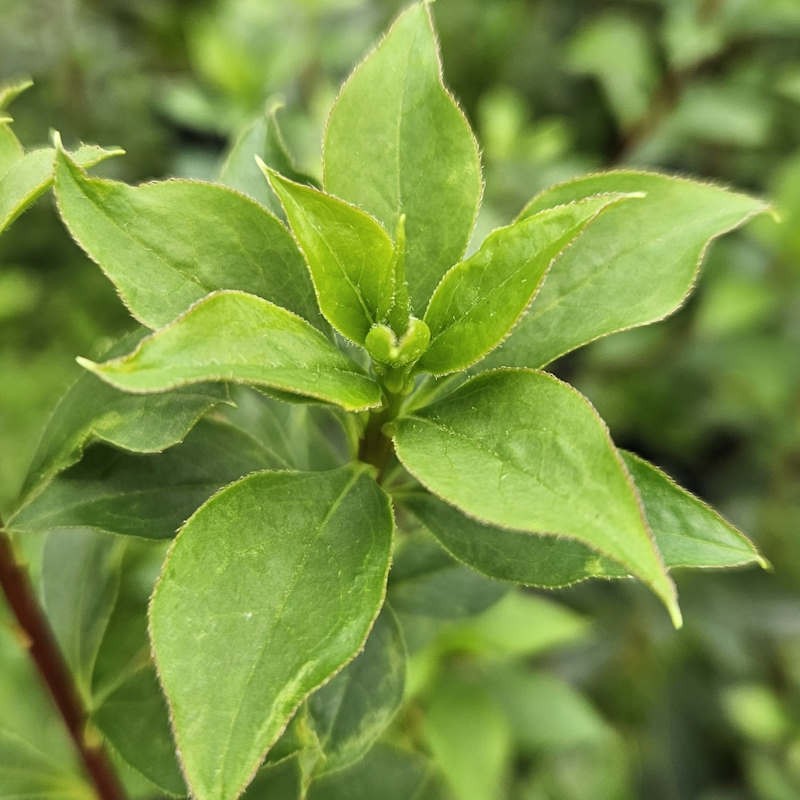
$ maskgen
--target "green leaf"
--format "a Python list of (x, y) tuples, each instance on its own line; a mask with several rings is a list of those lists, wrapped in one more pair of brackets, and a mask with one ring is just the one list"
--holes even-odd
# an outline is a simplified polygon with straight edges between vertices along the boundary
[(342, 89), (329, 117), (324, 144), (324, 188), (329, 192), (355, 204), (372, 214), (390, 231), (396, 231), (400, 216), (405, 213), (407, 246), (405, 267), (413, 307), (422, 310), (445, 271), (461, 258), (469, 240), (480, 201), (481, 179), (478, 148), (466, 119), (442, 83), (441, 67), (436, 39), (427, 3), (417, 3), (402, 14), (379, 44), (355, 70)]
[(402, 498), (401, 504), (413, 513), (455, 558), (490, 577), (538, 587), (559, 588), (592, 577), (624, 575), (624, 570), (617, 564), (601, 556), (579, 541), (535, 534), (484, 524), (466, 515), (432, 495), (425, 493), (415, 493)]
[(476, 656), (494, 659), (529, 657), (584, 638), (588, 631), (588, 624), (586, 619), (564, 606), (544, 597), (519, 591), (512, 591), (482, 614), (444, 626), (438, 636), (435, 645), (441, 652), (470, 653)]
[(125, 680), (107, 696), (92, 714), (92, 722), (97, 725), (121, 757), (158, 787), (174, 795), (185, 795), (186, 788), (174, 755), (174, 745), (170, 729), (167, 706), (152, 665), (146, 665)]
[(253, 782), (243, 796), (243, 800), (303, 800), (303, 782), (302, 767), (298, 759), (289, 759), (278, 764), (269, 766), (260, 770)]
[(133, 455), (100, 445), (91, 448), (81, 462), (54, 479), (44, 490), (16, 513), (13, 523), (13, 530), (31, 533), (74, 527), (88, 528), (108, 534), (116, 534), (155, 539), (172, 537), (183, 522), (218, 489), (251, 471), (284, 465), (248, 435), (229, 425), (201, 421), (183, 443), (157, 455)]
[[(403, 537), (402, 543), (394, 557), (389, 584), (389, 598), (393, 609), (400, 613), (430, 616), (440, 618), (455, 618), (477, 614), (485, 610), (500, 599), (508, 589), (507, 585), (488, 579), (454, 560), (430, 535), (422, 530)], [(462, 520), (466, 518), (454, 511)]]
[(11, 117), (4, 113), (4, 109), (18, 96), (32, 85), (32, 81), (25, 79), (12, 84), (6, 84), (0, 88), (0, 178), (4, 175), (12, 164), (23, 156), (24, 150), (20, 142), (10, 128)]
[(11, 129), (8, 123), (9, 120), (5, 118), (0, 114), (0, 179), (7, 172), (11, 165), (22, 157), (24, 153), (23, 147)]
[[(578, 541), (537, 535), (485, 524), (469, 517), (430, 494), (416, 492), (400, 497), (401, 504), (426, 526), (456, 559), (491, 577), (533, 586), (556, 588), (594, 577), (616, 578), (628, 576), (619, 564), (599, 555)], [(637, 488), (658, 547), (668, 568), (720, 568), (756, 563), (766, 567), (767, 563), (747, 538), (706, 504), (675, 484), (667, 475), (633, 454), (622, 451), (622, 456)]]
[(654, 532), (658, 546), (668, 567), (723, 568), (756, 563), (767, 569), (768, 563), (749, 539), (708, 505), (679, 486), (665, 473), (632, 453), (622, 451), (621, 454), (641, 496), (648, 520)]
[(611, 736), (611, 730), (585, 697), (564, 681), (543, 671), (535, 671), (515, 665), (494, 669), (485, 680), (489, 693), (501, 707), (511, 727), (515, 744), (522, 752), (533, 755), (603, 742)]
[(675, 589), (656, 547), (632, 482), (601, 418), (577, 391), (548, 374), (524, 370), (500, 370), (475, 377), (445, 399), (397, 422), (394, 440), (398, 456), (407, 469), (431, 491), (480, 521), (508, 528), (575, 539), (618, 562), (651, 587), (666, 605), (676, 625), (681, 624)]
[(393, 718), (403, 699), (406, 659), (405, 647), (399, 625), (391, 610), (385, 606), (371, 631), (364, 650), (346, 667), (327, 684), (312, 695), (308, 701), (309, 712), (325, 759), (319, 770), (325, 772), (345, 767), (361, 758), (383, 732)]
[(380, 405), (380, 388), (312, 325), (289, 311), (259, 297), (239, 291), (217, 291), (198, 302), (172, 323), (145, 338), (134, 351), (126, 356), (99, 364), (83, 359), (78, 362), (112, 385), (127, 392), (142, 393), (158, 392), (204, 381), (225, 381), (271, 387), (337, 404), (348, 410), (362, 410)]
[(150, 604), (150, 633), (159, 674), (169, 703), (178, 747), (189, 786), (197, 800), (231, 800), (238, 797), (302, 700), (352, 659), (360, 650), (382, 604), (391, 551), (393, 524), (390, 502), (363, 467), (352, 466), (321, 473), (262, 472), (251, 475), (221, 491), (196, 512), (177, 536)]
[(424, 735), (435, 761), (439, 765), (459, 800), (494, 800), (504, 795), (505, 776), (511, 766), (512, 744), (510, 727), (501, 710), (481, 684), (451, 673), (437, 684), (424, 718)]
[(44, 601), (49, 619), (79, 689), (85, 700), (91, 696), (91, 682), (95, 661), (116, 600), (120, 577), (123, 541), (91, 530), (79, 529), (55, 532), (47, 537), (43, 555), (42, 578)]
[(540, 367), (578, 347), (610, 333), (658, 321), (676, 310), (686, 299), (696, 279), (705, 251), (713, 239), (738, 227), (768, 208), (762, 201), (710, 184), (645, 172), (618, 171), (584, 177), (546, 190), (532, 201), (520, 215), (524, 219), (544, 209), (604, 192), (645, 192), (647, 197), (635, 203), (625, 203), (609, 210), (594, 222), (589, 232), (568, 249), (549, 274), (531, 308), (509, 338), (487, 361), (492, 365)]
[(588, 198), (551, 209), (546, 209), (490, 234), (476, 253), (448, 271), (434, 292), (424, 318), (430, 330), (431, 342), (418, 367), (437, 376), (466, 368), (477, 362), (504, 339), (530, 304), (550, 266), (578, 235), (603, 211), (627, 199), (643, 195), (608, 194)]
[(266, 395), (262, 392), (245, 387), (233, 386), (230, 397), (235, 405), (220, 407), (218, 415), (256, 440), (279, 466), (303, 471), (332, 469), (356, 459), (357, 444), (352, 417), (338, 408), (310, 403), (286, 402)]
[(266, 206), (275, 215), (282, 215), (282, 207), (274, 194), (265, 183), (263, 174), (255, 159), (256, 155), (266, 164), (292, 180), (304, 183), (314, 183), (310, 177), (298, 171), (284, 141), (277, 118), (277, 112), (281, 106), (274, 104), (243, 130), (234, 143), (220, 170), (219, 179), (223, 184), (240, 191)]
[[(0, 175), (0, 233), (7, 229), (18, 217), (49, 189), (53, 182), (54, 162), (57, 152), (52, 148), (43, 148), (30, 151), (12, 163), (4, 174)], [(70, 153), (70, 158), (82, 167), (89, 168), (107, 159), (125, 153), (120, 149), (105, 149), (95, 146), (83, 145), (77, 150)]]
[(615, 116), (622, 127), (627, 130), (648, 113), (659, 78), (658, 66), (653, 49), (652, 39), (646, 28), (631, 15), (609, 12), (597, 17), (584, 26), (569, 43), (566, 55), (567, 66), (577, 73), (594, 75), (601, 85)]
[(24, 641), (4, 602), (0, 602), (0, 708), (2, 712), (0, 723), (0, 799), (9, 800), (44, 798), (55, 800), (95, 800), (95, 794), (85, 780), (73, 745), (36, 670)]
[[(141, 453), (161, 451), (181, 441), (202, 415), (228, 397), (224, 387), (210, 384), (202, 384), (155, 396), (137, 396), (118, 391), (86, 372), (73, 385), (59, 402), (46, 427), (34, 456), (21, 495), (28, 500), (33, 490), (46, 484), (55, 474), (80, 460), (84, 448), (93, 442), (102, 441), (123, 449)], [(125, 352), (142, 337), (138, 332), (123, 338), (108, 354), (115, 355)]]
[(53, 762), (48, 753), (40, 751), (35, 744), (22, 739), (12, 732), (0, 728), (0, 800), (32, 800), (42, 798), (49, 800), (94, 800), (96, 795), (80, 776), (76, 768), (74, 772), (63, 768), (60, 764)]
[(420, 754), (380, 743), (368, 753), (366, 757), (347, 769), (328, 774), (312, 782), (306, 800), (397, 800), (452, 800), (452, 796), (446, 789), (434, 765)]
[(238, 289), (264, 297), (318, 324), (319, 319), (311, 283), (299, 252), (285, 227), (261, 206), (245, 196), (219, 185), (187, 180), (170, 180), (143, 184), (135, 187), (113, 181), (90, 178), (62, 151), (56, 159), (56, 195), (60, 213), (72, 236), (112, 281), (134, 318), (151, 328), (162, 327), (214, 289)]
[(371, 326), (385, 319), (392, 303), (394, 280), (394, 246), (389, 236), (379, 223), (358, 208), (313, 188), (292, 182), (262, 164), (264, 173), (281, 202), (293, 232), (310, 270), (322, 313), (335, 329), (358, 344), (362, 344)]
[(33, 81), (28, 78), (23, 78), (10, 83), (4, 83), (0, 88), (0, 111), (5, 109), (19, 96), (33, 85)]
[(110, 746), (125, 762), (165, 792), (182, 796), (187, 793), (176, 758), (166, 702), (156, 676), (147, 635), (147, 602), (165, 554), (164, 544), (160, 542), (126, 539), (118, 595), (97, 656), (92, 685), (91, 720), (100, 730)]

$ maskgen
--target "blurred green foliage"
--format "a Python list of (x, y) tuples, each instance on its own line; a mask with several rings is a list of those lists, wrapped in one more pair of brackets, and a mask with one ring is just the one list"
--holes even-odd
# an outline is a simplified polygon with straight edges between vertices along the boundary
[[(434, 11), (441, 34), (447, 78), (483, 141), (487, 199), (475, 239), (517, 211), (537, 190), (591, 169), (635, 164), (694, 174), (771, 196), (783, 224), (764, 218), (712, 248), (698, 292), (682, 311), (662, 325), (615, 335), (555, 365), (593, 400), (619, 443), (657, 462), (754, 537), (775, 567), (775, 572), (678, 579), (689, 625), (679, 634), (669, 629), (648, 594), (632, 586), (595, 583), (560, 592), (556, 600), (516, 594), (486, 596), (487, 609), (455, 609), (450, 620), (415, 614), (412, 592), (396, 593), (414, 667), (409, 688), (414, 703), (396, 726), (395, 741), (432, 752), (460, 800), (578, 800), (647, 797), (657, 800), (792, 800), (800, 792), (800, 295), (800, 2), (787, 0), (437, 0)], [(16, 132), (27, 143), (44, 142), (52, 125), (71, 143), (78, 139), (123, 146), (129, 154), (100, 169), (131, 181), (172, 174), (214, 178), (227, 143), (280, 95), (282, 129), (299, 169), (316, 176), (320, 134), (337, 84), (402, 3), (385, 0), (184, 0), (0, 0), (0, 81), (30, 74), (37, 85), (12, 105)], [(108, 284), (61, 230), (47, 197), (0, 240), (0, 512), (11, 507), (49, 409), (76, 374), (74, 354), (98, 355), (123, 328), (125, 315)], [(0, 797), (4, 797), (3, 763), (40, 764), (44, 789), (56, 797), (87, 798), (64, 738), (4, 620), (0, 635)], [(156, 797), (142, 778), (124, 768), (132, 796)], [(387, 749), (372, 760), (388, 769), (399, 756)]]

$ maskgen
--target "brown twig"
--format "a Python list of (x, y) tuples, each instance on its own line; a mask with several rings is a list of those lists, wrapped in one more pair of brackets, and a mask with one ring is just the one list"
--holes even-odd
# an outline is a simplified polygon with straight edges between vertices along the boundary
[(88, 716), (50, 625), (41, 607), (26, 569), (16, 560), (11, 540), (0, 520), (0, 585), (24, 637), (29, 654), (54, 701), (100, 800), (125, 800), (125, 793), (101, 744), (88, 741), (86, 733)]

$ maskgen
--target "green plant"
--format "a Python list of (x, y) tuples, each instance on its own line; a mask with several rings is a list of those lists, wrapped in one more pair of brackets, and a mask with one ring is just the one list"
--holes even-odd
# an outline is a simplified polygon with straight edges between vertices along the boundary
[[(103, 797), (119, 796), (104, 758), (81, 729), (85, 714), (119, 755), (165, 793), (225, 800), (250, 791), (269, 797), (372, 797), (389, 772), (397, 777), (397, 796), (447, 796), (421, 757), (377, 742), (402, 706), (406, 656), (402, 629), (392, 609), (454, 603), (476, 614), (510, 591), (503, 620), (513, 628), (530, 598), (508, 586), (560, 587), (592, 577), (640, 579), (663, 601), (676, 627), (681, 620), (670, 569), (726, 567), (765, 562), (742, 534), (654, 466), (616, 447), (592, 406), (575, 390), (543, 370), (554, 359), (597, 338), (664, 318), (686, 300), (709, 242), (766, 209), (761, 201), (705, 183), (632, 170), (595, 174), (547, 189), (465, 258), (483, 192), (479, 153), (467, 121), (444, 87), (428, 6), (410, 7), (345, 84), (331, 112), (325, 136), (323, 189), (295, 170), (272, 113), (234, 149), (222, 174), (232, 184), (251, 187), (254, 147), (271, 193), (262, 204), (220, 184), (175, 180), (135, 186), (89, 177), (84, 169), (112, 152), (56, 147), (24, 153), (4, 121), (0, 134), (0, 231), (53, 182), (60, 215), (73, 237), (108, 276), (141, 328), (114, 347), (103, 363), (80, 359), (87, 371), (62, 400), (43, 436), (17, 509), (6, 525), (19, 542), (47, 533), (40, 566), (46, 608), (72, 677), (65, 674), (54, 646), (41, 656), (40, 669), (57, 695), (67, 693), (74, 735)], [(466, 679), (433, 703), (429, 746), (459, 798), (470, 791), (448, 758), (449, 737), (458, 735), (458, 709), (475, 688)], [(468, 624), (435, 639), (435, 652), (502, 649), (502, 624), (499, 633)], [(33, 642), (47, 633), (44, 618), (20, 618), (20, 604), (32, 591), (4, 548), (4, 589)], [(397, 724), (389, 734), (393, 743), (416, 743), (412, 724)], [(161, 574), (149, 604), (149, 646), (142, 607), (156, 569)], [(161, 543), (180, 529), (165, 559)]]

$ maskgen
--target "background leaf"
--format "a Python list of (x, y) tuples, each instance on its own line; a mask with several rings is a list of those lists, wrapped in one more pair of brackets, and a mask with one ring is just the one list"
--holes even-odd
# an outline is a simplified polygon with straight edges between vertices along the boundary
[[(89, 373), (84, 373), (62, 397), (47, 424), (32, 461), (21, 495), (25, 499), (36, 487), (45, 485), (55, 474), (78, 461), (87, 445), (95, 441), (103, 441), (122, 449), (143, 453), (161, 451), (181, 441), (204, 413), (227, 398), (225, 387), (206, 383), (167, 393), (145, 397), (124, 393), (108, 385)], [(125, 352), (141, 339), (141, 331), (122, 338), (107, 354), (111, 356)]]
[(119, 588), (98, 653), (92, 681), (91, 722), (98, 727), (113, 752), (119, 756), (125, 765), (168, 794), (182, 796), (187, 792), (177, 760), (166, 701), (156, 676), (147, 635), (147, 603), (165, 554), (164, 542), (125, 539)]
[(424, 722), (424, 735), (434, 757), (459, 800), (492, 800), (504, 794), (505, 775), (510, 766), (512, 746), (510, 727), (501, 710), (480, 682), (466, 680), (455, 673), (439, 683), (427, 707)]
[(97, 655), (114, 606), (119, 586), (123, 541), (87, 528), (68, 531), (57, 531), (47, 537), (43, 555), (42, 580), (45, 608), (63, 654), (85, 702), (91, 697), (91, 681)]
[(229, 425), (204, 420), (189, 434), (185, 441), (161, 454), (149, 455), (131, 455), (109, 447), (97, 446), (90, 449), (81, 462), (56, 478), (14, 517), (13, 530), (33, 533), (69, 527), (89, 528), (108, 534), (128, 535), (155, 539), (172, 537), (183, 522), (218, 489), (252, 471), (284, 465), (250, 437)]
[(434, 765), (420, 754), (383, 744), (379, 744), (368, 753), (366, 757), (347, 769), (324, 776), (311, 783), (306, 800), (374, 800), (377, 796), (387, 800), (453, 800), (451, 794), (445, 787)]
[(264, 205), (276, 216), (281, 216), (283, 212), (281, 204), (265, 182), (263, 174), (256, 161), (256, 155), (267, 165), (294, 181), (313, 184), (313, 180), (308, 176), (298, 171), (284, 141), (277, 117), (280, 106), (273, 102), (266, 110), (240, 132), (223, 162), (219, 175), (220, 182), (247, 195)]
[[(507, 585), (487, 578), (453, 559), (426, 530), (419, 530), (412, 533), (406, 533), (394, 557), (389, 583), (389, 596), (392, 608), (400, 613), (415, 614), (440, 618), (457, 618), (482, 612), (502, 597), (508, 589)], [(431, 498), (432, 502), (450, 508), (437, 499)], [(454, 514), (466, 520), (459, 512), (453, 510)], [(462, 531), (458, 530), (455, 535), (457, 539)], [(425, 522), (424, 516), (420, 515), (421, 521)]]
[(360, 759), (375, 742), (391, 721), (400, 706), (403, 697), (406, 661), (406, 654), (401, 631), (392, 611), (385, 606), (370, 632), (364, 650), (328, 683), (312, 695), (308, 701), (309, 714), (325, 759), (318, 771), (325, 772), (340, 769)]

